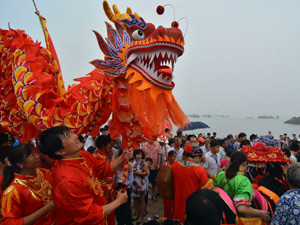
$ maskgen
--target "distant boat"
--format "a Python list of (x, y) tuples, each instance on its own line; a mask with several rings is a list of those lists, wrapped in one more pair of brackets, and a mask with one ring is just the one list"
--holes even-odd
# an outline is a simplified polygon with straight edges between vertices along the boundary
[(292, 124), (296, 124), (300, 125), (300, 117), (293, 117), (288, 120), (283, 123)]
[(213, 117), (209, 114), (206, 114), (201, 116), (204, 117), (210, 118)]
[(279, 119), (279, 116), (273, 117), (275, 116), (270, 116), (263, 115), (256, 117), (259, 119)]
[(199, 114), (188, 114), (187, 116), (191, 118), (199, 118), (200, 117)]

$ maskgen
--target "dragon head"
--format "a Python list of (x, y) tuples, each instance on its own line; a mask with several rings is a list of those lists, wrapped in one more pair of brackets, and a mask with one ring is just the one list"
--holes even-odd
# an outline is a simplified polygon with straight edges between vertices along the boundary
[[(106, 0), (103, 3), (104, 10), (108, 18), (115, 23), (116, 30), (111, 25), (107, 23), (107, 37), (105, 41), (100, 34), (94, 31), (101, 49), (105, 55), (105, 60), (95, 60), (91, 62), (95, 67), (113, 76), (119, 76), (127, 72), (128, 68), (132, 68), (141, 75), (138, 79), (146, 81), (159, 88), (170, 90), (174, 89), (173, 74), (173, 69), (178, 57), (182, 55), (184, 50), (184, 39), (181, 30), (176, 27), (167, 28), (161, 27), (156, 28), (152, 23), (147, 23), (136, 13), (133, 14), (129, 7), (126, 13), (121, 14), (116, 5), (113, 5), (113, 13)], [(145, 88), (149, 86), (144, 84)], [(137, 80), (136, 76), (134, 79)]]

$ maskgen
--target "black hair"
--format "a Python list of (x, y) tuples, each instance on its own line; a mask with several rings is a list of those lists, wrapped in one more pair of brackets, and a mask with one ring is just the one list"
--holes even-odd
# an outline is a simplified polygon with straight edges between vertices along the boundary
[(5, 164), (5, 158), (8, 157), (8, 154), (10, 150), (12, 147), (13, 146), (10, 146), (6, 144), (7, 145), (4, 145), (0, 146), (0, 160), (2, 164)]
[(135, 149), (133, 153), (133, 156), (135, 160), (136, 155), (140, 153), (142, 153), (142, 159), (145, 159), (145, 155), (143, 150), (141, 149)]
[(81, 134), (79, 137), (78, 135), (78, 138), (81, 143), (86, 143), (84, 142), (84, 138)]
[(167, 141), (169, 141), (168, 145), (170, 146), (175, 143), (175, 142), (174, 138), (171, 138)]
[(177, 131), (177, 136), (179, 136), (183, 134), (182, 131)]
[(297, 152), (299, 149), (299, 145), (296, 143), (292, 143), (290, 146), (290, 151), (292, 151)]
[(224, 208), (224, 203), (220, 196), (215, 192), (211, 190), (205, 189), (200, 189), (193, 193), (187, 198), (186, 203), (186, 216), (185, 225), (220, 225), (222, 219)]
[(284, 148), (283, 147), (282, 152), (284, 152), (287, 157), (290, 157), (291, 155), (291, 153), (289, 149), (288, 148)]
[(34, 146), (30, 143), (24, 143), (16, 146), (11, 149), (8, 154), (8, 158), (9, 164), (4, 167), (3, 174), (3, 179), (1, 183), (1, 189), (4, 191), (10, 184), (13, 181), (14, 177), (14, 173), (19, 173), (21, 172), (21, 168), (16, 164), (21, 163), (23, 163), (26, 158), (34, 151)]
[(0, 133), (0, 146), (4, 145), (2, 144), (7, 144), (8, 142), (8, 134), (6, 133)]
[(227, 157), (231, 157), (231, 156), (234, 151), (231, 147), (230, 149), (227, 150), (226, 155)]
[(217, 140), (212, 140), (210, 143), (210, 145), (211, 147), (220, 146), (220, 142)]
[(150, 161), (152, 165), (153, 161), (151, 158), (146, 158), (145, 160), (146, 162)]
[(216, 135), (216, 132), (213, 132), (213, 135)]
[(226, 139), (228, 140), (234, 137), (233, 136), (232, 134), (228, 134)]
[(243, 140), (242, 142), (241, 140), (240, 147), (241, 149), (244, 145), (247, 146), (251, 146), (251, 144), (249, 140)]
[(178, 155), (177, 154), (175, 150), (172, 150), (168, 152), (168, 157), (170, 157), (174, 155)]
[(224, 139), (221, 139), (220, 142), (220, 146), (221, 146), (228, 140)]
[(104, 131), (108, 131), (109, 130), (109, 126), (107, 125), (104, 126)]
[(246, 133), (241, 132), (240, 134), (239, 132), (238, 138), (242, 138), (248, 135), (244, 134)]
[(41, 133), (39, 140), (39, 151), (44, 154), (52, 158), (57, 159), (62, 159), (62, 156), (54, 154), (64, 148), (61, 138), (67, 136), (71, 131), (65, 126), (59, 126), (57, 127), (53, 127), (46, 130)]
[(104, 134), (99, 136), (98, 137), (95, 142), (97, 148), (100, 149), (103, 147), (104, 147), (108, 144), (111, 143), (112, 140), (110, 135), (109, 134), (105, 135)]
[(247, 157), (244, 152), (240, 151), (234, 151), (231, 156), (230, 161), (231, 163), (229, 167), (226, 172), (226, 176), (228, 179), (232, 179), (237, 173), (239, 170), (240, 165), (245, 162), (248, 161)]
[(100, 132), (104, 132), (105, 131), (104, 128), (100, 128)]
[(252, 140), (254, 139), (258, 136), (254, 134), (251, 134), (250, 137), (250, 141), (254, 141)]
[(165, 128), (165, 132), (167, 132), (171, 130), (169, 128)]

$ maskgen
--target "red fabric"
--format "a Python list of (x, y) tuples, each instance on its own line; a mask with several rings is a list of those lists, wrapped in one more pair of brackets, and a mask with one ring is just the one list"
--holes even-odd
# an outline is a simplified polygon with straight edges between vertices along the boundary
[(105, 163), (104, 161), (98, 160), (88, 152), (82, 151), (79, 153), (82, 157), (73, 159), (61, 160), (55, 160), (52, 168), (53, 176), (53, 198), (56, 204), (57, 216), (57, 224), (99, 224), (106, 225), (106, 218), (103, 218), (103, 210), (102, 205), (106, 205), (106, 202), (102, 188), (98, 178), (102, 174), (112, 175), (110, 168), (110, 163)]
[(173, 217), (173, 212), (172, 207), (174, 210), (174, 200), (168, 200), (164, 199), (164, 217), (168, 218)]
[(221, 168), (222, 168), (226, 165), (227, 165), (230, 160), (226, 158), (222, 159), (220, 163), (221, 163)]
[[(97, 178), (99, 178), (101, 185), (102, 188), (104, 192), (104, 196), (106, 200), (106, 204), (110, 203), (113, 201), (114, 201), (116, 195), (114, 182), (113, 181), (113, 174), (110, 174), (109, 176), (102, 174)], [(105, 162), (107, 157), (105, 153), (101, 152), (100, 150), (96, 150), (93, 155), (94, 155), (95, 158), (101, 161)], [(107, 216), (107, 219), (108, 225), (115, 225), (115, 210)]]
[(172, 170), (174, 177), (174, 210), (173, 217), (180, 220), (183, 223), (185, 219), (186, 204), (186, 200), (190, 194), (203, 187), (209, 180), (209, 179), (205, 170), (202, 166), (195, 164), (192, 161), (190, 166), (183, 166), (183, 161), (173, 165)]
[[(50, 171), (43, 169), (37, 169), (37, 177), (28, 176), (24, 176), (19, 174), (15, 174), (15, 178), (12, 182), (9, 187), (6, 188), (3, 195), (2, 204), (5, 206), (2, 208), (3, 218), (0, 224), (14, 225), (23, 224), (23, 217), (30, 215), (45, 205), (51, 198), (51, 189), (52, 179)], [(56, 216), (56, 212), (52, 211), (39, 219), (34, 225), (45, 225), (54, 223)], [(30, 192), (37, 193), (37, 192), (41, 193), (41, 197), (36, 193), (34, 198)], [(39, 184), (35, 185), (38, 180)], [(44, 193), (48, 193), (44, 195)]]

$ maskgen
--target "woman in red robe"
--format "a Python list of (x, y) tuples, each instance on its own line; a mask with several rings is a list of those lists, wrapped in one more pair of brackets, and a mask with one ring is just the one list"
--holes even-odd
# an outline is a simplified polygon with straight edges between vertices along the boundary
[(201, 158), (203, 154), (200, 148), (196, 149), (193, 152), (193, 148), (189, 144), (184, 147), (184, 151), (183, 156), (186, 158), (180, 162), (173, 165), (172, 170), (174, 178), (174, 206), (173, 219), (179, 219), (182, 223), (185, 221), (186, 203), (186, 198), (194, 192), (199, 189), (205, 188), (209, 189), (212, 188), (212, 183), (209, 179), (207, 174), (204, 168), (200, 165), (194, 161)]
[(15, 147), (9, 152), (8, 158), (9, 164), (4, 168), (3, 179), (1, 185), (2, 191), (4, 189), (2, 201), (2, 210), (3, 218), (1, 224), (28, 224), (43, 225), (54, 224), (56, 219), (55, 205), (52, 199), (52, 194), (51, 190), (52, 180), (50, 171), (44, 169), (38, 168), (40, 166), (41, 162), (38, 154), (30, 143), (22, 144)]

